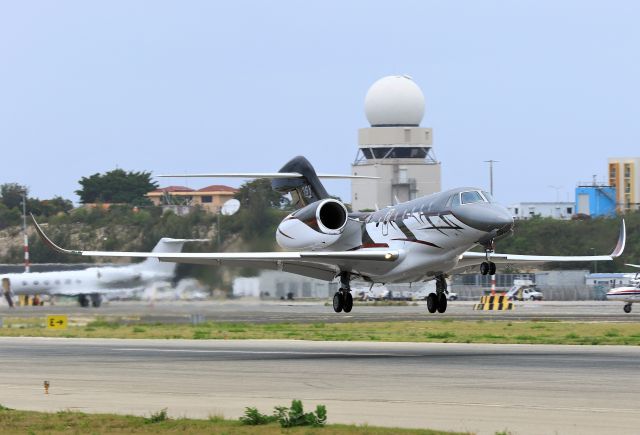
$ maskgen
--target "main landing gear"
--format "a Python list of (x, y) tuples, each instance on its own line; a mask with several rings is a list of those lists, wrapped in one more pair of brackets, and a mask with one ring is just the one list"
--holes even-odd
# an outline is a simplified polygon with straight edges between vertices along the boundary
[(632, 311), (632, 304), (630, 303), (626, 303), (623, 308), (624, 312), (628, 314), (629, 313)]
[(350, 283), (350, 274), (346, 272), (340, 272), (340, 289), (334, 294), (333, 301), (333, 308), (336, 313), (343, 311), (347, 313), (351, 312), (353, 305), (353, 298), (351, 294)]
[(436, 293), (432, 293), (428, 295), (427, 300), (427, 308), (430, 313), (435, 313), (436, 311), (440, 313), (444, 313), (447, 308), (447, 300), (446, 293), (448, 293), (447, 288), (447, 283), (445, 278), (443, 274), (436, 276)]

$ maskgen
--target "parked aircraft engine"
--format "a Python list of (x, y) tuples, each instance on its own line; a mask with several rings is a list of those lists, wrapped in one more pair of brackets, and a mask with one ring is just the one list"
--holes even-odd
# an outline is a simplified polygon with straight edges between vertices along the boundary
[(276, 241), (282, 248), (300, 250), (312, 250), (324, 248), (336, 242), (340, 237), (346, 227), (348, 214), (346, 207), (340, 201), (333, 199), (324, 199), (310, 204), (287, 216), (278, 227), (276, 234)]

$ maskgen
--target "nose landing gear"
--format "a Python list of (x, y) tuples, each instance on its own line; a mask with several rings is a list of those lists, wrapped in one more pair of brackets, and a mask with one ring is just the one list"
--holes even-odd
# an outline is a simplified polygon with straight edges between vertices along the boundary
[(351, 294), (350, 283), (350, 274), (346, 272), (340, 272), (340, 282), (341, 288), (334, 294), (333, 301), (333, 308), (336, 313), (343, 311), (347, 313), (351, 312), (353, 305), (353, 298)]
[(496, 271), (496, 264), (490, 261), (486, 261), (480, 264), (480, 273), (483, 275), (495, 275)]

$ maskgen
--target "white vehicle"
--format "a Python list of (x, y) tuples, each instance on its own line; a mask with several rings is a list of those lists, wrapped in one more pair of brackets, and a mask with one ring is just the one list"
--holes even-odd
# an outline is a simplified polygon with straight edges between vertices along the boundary
[[(306, 158), (299, 156), (289, 161), (277, 173), (241, 174), (198, 174), (191, 177), (270, 178), (273, 189), (283, 194), (291, 194), (292, 202), (298, 209), (283, 219), (276, 231), (275, 237), (278, 244), (289, 252), (222, 252), (200, 253), (98, 252), (64, 249), (54, 244), (36, 224), (39, 235), (53, 249), (66, 254), (87, 256), (138, 257), (154, 257), (162, 261), (220, 266), (250, 267), (278, 270), (329, 281), (339, 278), (340, 288), (333, 296), (334, 312), (350, 312), (353, 307), (350, 280), (360, 279), (370, 283), (407, 283), (436, 280), (436, 292), (427, 296), (427, 308), (430, 313), (447, 311), (446, 275), (479, 266), (482, 274), (496, 274), (496, 264), (538, 264), (546, 262), (577, 262), (609, 261), (622, 254), (627, 236), (623, 219), (617, 245), (611, 254), (595, 256), (556, 256), (503, 254), (494, 252), (496, 240), (511, 233), (514, 223), (511, 213), (493, 200), (490, 194), (479, 188), (463, 187), (432, 194), (372, 212), (350, 213), (342, 202), (329, 196), (319, 178), (372, 178), (360, 176), (318, 175)], [(469, 251), (476, 246), (484, 247), (484, 252)]]
[[(640, 272), (633, 281), (631, 286), (624, 286), (611, 289), (607, 294), (607, 300), (615, 300), (625, 302), (623, 309), (625, 313), (630, 313), (632, 309), (632, 304), (635, 302), (640, 302)], [(640, 268), (640, 265), (628, 264), (628, 266)]]
[[(154, 286), (158, 283), (167, 283), (173, 278), (176, 264), (159, 261), (157, 257), (149, 257), (141, 263), (119, 267), (113, 266), (92, 267), (83, 270), (19, 273), (15, 273), (0, 275), (4, 294), (9, 306), (14, 305), (10, 295), (22, 295), (77, 296), (79, 304), (84, 307), (92, 306), (99, 307), (103, 300), (103, 296), (108, 296), (110, 292), (121, 294), (128, 292), (135, 292), (143, 290), (146, 286)], [(155, 255), (166, 255), (174, 253), (180, 253), (185, 242), (200, 240), (162, 238), (151, 252)]]
[(542, 300), (544, 297), (542, 293), (536, 289), (532, 283), (517, 283), (507, 292), (507, 296), (509, 300), (527, 301)]

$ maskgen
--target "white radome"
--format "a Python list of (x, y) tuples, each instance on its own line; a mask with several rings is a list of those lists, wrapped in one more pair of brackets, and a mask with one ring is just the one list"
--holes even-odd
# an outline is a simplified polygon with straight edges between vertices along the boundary
[(365, 112), (371, 127), (382, 126), (418, 126), (424, 117), (425, 101), (424, 96), (419, 86), (409, 76), (403, 75), (384, 77), (375, 82), (369, 89), (365, 98)]

